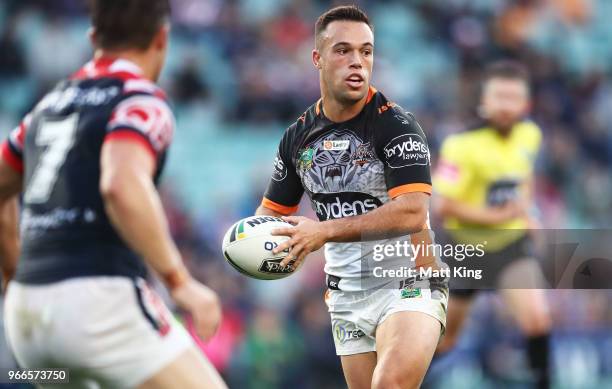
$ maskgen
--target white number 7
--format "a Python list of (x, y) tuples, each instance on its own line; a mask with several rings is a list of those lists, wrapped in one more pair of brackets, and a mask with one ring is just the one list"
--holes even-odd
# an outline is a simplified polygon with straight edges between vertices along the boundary
[(79, 114), (75, 113), (59, 121), (43, 119), (39, 126), (35, 141), (36, 145), (42, 148), (47, 147), (42, 151), (38, 162), (25, 193), (24, 200), (27, 203), (43, 203), (47, 201), (57, 180), (58, 171), (64, 163), (68, 152), (72, 147), (74, 143), (74, 138), (79, 118)]

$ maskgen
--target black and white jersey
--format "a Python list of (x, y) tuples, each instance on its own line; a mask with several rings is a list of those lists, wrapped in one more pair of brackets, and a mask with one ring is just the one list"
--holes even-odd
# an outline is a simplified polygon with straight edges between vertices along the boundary
[[(296, 212), (302, 194), (306, 192), (318, 217), (322, 221), (364, 214), (402, 194), (412, 192), (431, 193), (430, 156), (425, 134), (413, 116), (386, 99), (384, 95), (371, 87), (364, 108), (356, 117), (341, 123), (332, 122), (323, 114), (320, 100), (306, 111), (283, 135), (274, 164), (274, 170), (262, 203), (266, 207), (283, 214)], [(356, 243), (327, 243), (325, 247), (326, 262), (325, 273), (343, 277), (344, 289), (350, 288), (347, 280), (359, 278), (360, 270), (359, 261), (363, 256), (361, 244)]]
[(1, 155), (8, 164), (23, 175), (23, 202), (21, 222), (22, 249), (15, 280), (25, 283), (47, 283), (78, 276), (106, 275), (141, 276), (145, 274), (145, 268), (140, 258), (127, 247), (112, 226), (105, 211), (100, 191), (100, 156), (103, 143), (119, 139), (140, 142), (157, 160), (156, 181), (161, 172), (174, 129), (174, 118), (161, 89), (143, 77), (140, 69), (135, 64), (123, 59), (102, 58), (90, 62), (70, 78), (61, 82), (37, 104), (2, 145)]

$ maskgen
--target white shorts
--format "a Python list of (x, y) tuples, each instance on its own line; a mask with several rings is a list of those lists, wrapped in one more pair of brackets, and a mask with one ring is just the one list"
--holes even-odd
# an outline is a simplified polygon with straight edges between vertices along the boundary
[(389, 287), (357, 292), (345, 292), (337, 290), (328, 290), (325, 298), (331, 317), (333, 335), (337, 355), (350, 355), (376, 351), (376, 344), (375, 335), (377, 327), (391, 315), (397, 312), (408, 311), (422, 312), (437, 319), (442, 324), (441, 333), (443, 333), (446, 325), (446, 315), (448, 300), (448, 286), (446, 281), (433, 282), (426, 279), (410, 283), (402, 289)]
[(131, 388), (141, 384), (175, 359), (184, 351), (194, 345), (190, 336), (172, 315), (159, 296), (150, 289), (142, 279), (135, 281), (125, 277), (83, 277), (42, 285), (27, 285), (13, 282), (9, 284), (4, 307), (5, 326), (8, 343), (21, 367), (26, 368), (41, 368), (56, 367), (69, 369), (70, 385), (65, 387)]

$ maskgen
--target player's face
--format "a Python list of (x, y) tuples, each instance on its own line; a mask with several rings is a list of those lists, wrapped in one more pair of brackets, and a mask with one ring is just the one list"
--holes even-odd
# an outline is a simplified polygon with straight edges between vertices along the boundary
[(493, 125), (498, 128), (503, 130), (510, 129), (516, 122), (520, 120), (527, 114), (529, 106), (529, 89), (526, 81), (515, 79), (491, 78), (484, 86), (481, 108), (486, 119)]
[(373, 66), (373, 32), (366, 23), (351, 21), (334, 21), (328, 25), (320, 38), (319, 48), (313, 52), (313, 59), (316, 65), (320, 70), (320, 75), (322, 83), (330, 95), (341, 103), (350, 104), (358, 102), (367, 95)]

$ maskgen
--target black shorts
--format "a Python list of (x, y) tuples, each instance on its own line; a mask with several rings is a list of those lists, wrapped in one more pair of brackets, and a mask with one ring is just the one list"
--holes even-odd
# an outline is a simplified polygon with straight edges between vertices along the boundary
[[(444, 261), (448, 264), (451, 269), (451, 274), (455, 274), (455, 267), (467, 267), (468, 269), (477, 268), (482, 270), (482, 279), (478, 280), (471, 278), (462, 278), (451, 276), (450, 283), (450, 290), (452, 296), (463, 298), (471, 298), (481, 290), (490, 290), (495, 289), (499, 282), (499, 278), (502, 272), (512, 263), (518, 260), (528, 258), (534, 258), (533, 241), (529, 235), (525, 235), (497, 252), (487, 252), (477, 260), (479, 265), (469, 264), (463, 262), (457, 261), (452, 258), (444, 258)], [(455, 244), (450, 238), (447, 243)]]

